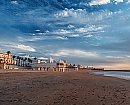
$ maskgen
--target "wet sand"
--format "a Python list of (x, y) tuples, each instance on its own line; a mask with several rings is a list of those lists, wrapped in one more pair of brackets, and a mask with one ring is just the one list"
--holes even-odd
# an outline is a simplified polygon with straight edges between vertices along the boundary
[(115, 78), (89, 74), (89, 73), (85, 71), (71, 72), (19, 72), (6, 72), (0, 71), (0, 105), (130, 105), (130, 81)]

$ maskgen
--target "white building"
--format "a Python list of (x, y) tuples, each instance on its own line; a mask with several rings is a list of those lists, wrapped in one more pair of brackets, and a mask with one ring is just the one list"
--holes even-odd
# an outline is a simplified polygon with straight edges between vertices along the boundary
[(68, 71), (72, 70), (70, 71), (74, 70), (78, 71), (78, 67), (76, 66), (74, 67), (73, 65), (72, 67), (68, 66), (66, 61), (64, 60), (59, 60), (57, 63), (54, 59), (50, 58), (48, 59), (33, 59), (32, 61), (31, 68), (32, 66), (33, 70), (37, 70), (50, 71), (58, 71), (63, 72)]
[(54, 59), (50, 58), (48, 59), (38, 59), (34, 60), (33, 58), (32, 62), (31, 67), (32, 65), (33, 70), (38, 70), (51, 71), (49, 70), (53, 71), (56, 71), (56, 67), (57, 63)]

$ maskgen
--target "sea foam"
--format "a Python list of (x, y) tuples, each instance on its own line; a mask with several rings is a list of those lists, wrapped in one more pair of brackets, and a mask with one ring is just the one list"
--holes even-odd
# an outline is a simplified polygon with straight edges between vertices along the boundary
[(130, 80), (130, 72), (122, 71), (108, 71), (104, 72), (93, 72), (93, 74), (101, 75), (113, 77), (119, 78), (123, 79)]

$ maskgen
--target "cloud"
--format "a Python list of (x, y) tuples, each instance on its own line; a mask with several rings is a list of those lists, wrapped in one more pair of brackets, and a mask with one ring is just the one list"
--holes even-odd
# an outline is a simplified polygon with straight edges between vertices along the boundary
[(74, 26), (70, 24), (69, 23), (68, 28), (74, 28)]
[(92, 0), (89, 4), (91, 5), (89, 6), (97, 5), (101, 5), (110, 3), (110, 0)]
[(101, 32), (99, 31), (103, 30), (103, 28), (107, 27), (105, 26), (99, 26), (91, 25), (91, 26), (83, 28), (75, 29), (75, 31), (80, 33), (84, 33), (92, 31), (96, 31)]
[(19, 44), (19, 42), (13, 41), (15, 42), (10, 41), (9, 40), (7, 44), (7, 42), (2, 42), (1, 40), (0, 44), (0, 48), (3, 49), (0, 51), (7, 52), (8, 50), (11, 51), (13, 53), (23, 53), (24, 52), (25, 54), (25, 50), (27, 52), (36, 52), (36, 50), (30, 46), (27, 46), (23, 44)]
[(49, 36), (50, 35), (46, 36), (48, 35), (44, 36), (38, 36), (34, 35), (36, 36), (32, 35), (34, 36), (26, 36), (26, 38), (24, 37), (20, 37), (22, 36), (16, 37), (19, 39), (16, 39), (20, 42), (36, 42), (46, 40), (68, 40), (68, 38), (64, 36), (58, 35), (60, 36), (55, 35)]
[(18, 36), (17, 39), (18, 37), (18, 41), (22, 42), (35, 41), (40, 41), (46, 39), (40, 36), (36, 36), (34, 35), (32, 36), (27, 36), (26, 38), (24, 37)]
[(86, 11), (85, 9), (76, 9), (76, 10), (72, 8), (72, 9), (65, 8), (63, 11), (60, 11), (55, 14), (54, 13), (54, 17), (59, 18), (60, 17), (61, 18), (65, 18), (70, 17), (68, 18), (74, 17), (78, 17), (78, 16), (83, 14), (87, 12)]
[(66, 30), (62, 29), (58, 29), (57, 31), (53, 32), (53, 34), (69, 34), (70, 32)]
[(89, 38), (94, 36), (92, 35), (88, 35), (86, 36), (83, 37)]
[(62, 36), (57, 36), (53, 39), (59, 39), (64, 40), (68, 40), (68, 38), (63, 36), (61, 37)]
[(71, 37), (80, 37), (79, 34), (71, 34), (70, 38)]
[(116, 5), (117, 4), (121, 2), (125, 2), (122, 0), (115, 0), (113, 1)]
[[(65, 20), (61, 22), (57, 22), (54, 24), (58, 25), (61, 24), (59, 25), (65, 24), (63, 23), (69, 24), (67, 28), (72, 29), (78, 28), (77, 27), (78, 25), (83, 26), (83, 25), (87, 25), (88, 23), (88, 27), (90, 25), (94, 25), (92, 26), (96, 25), (97, 22), (100, 22), (100, 24), (104, 22), (105, 21), (101, 21), (103, 20), (111, 18), (114, 14), (117, 14), (108, 10), (110, 9), (105, 9), (101, 11), (97, 11), (99, 10), (93, 12), (89, 12), (85, 9), (68, 9), (66, 10), (58, 11), (58, 12), (54, 14), (54, 18), (57, 20)], [(68, 15), (66, 15), (68, 16), (64, 15), (64, 11), (66, 11)]]
[(33, 52), (37, 51), (35, 49), (29, 46), (23, 45), (24, 44), (19, 44), (13, 47), (15, 47), (16, 48), (27, 51)]
[(130, 0), (128, 0), (127, 3), (128, 5), (130, 2)]
[(76, 49), (61, 49), (63, 50), (58, 50), (55, 54), (54, 52), (49, 55), (56, 56), (70, 56), (83, 57), (98, 57), (98, 54), (93, 52), (87, 52), (82, 50)]
[(106, 56), (106, 58), (113, 59), (122, 59), (124, 57), (112, 56)]
[(19, 3), (16, 1), (11, 1), (11, 4), (15, 4), (15, 5)]
[[(97, 5), (102, 5), (111, 3), (111, 1), (112, 0), (92, 0), (89, 4), (90, 6)], [(113, 3), (117, 4), (121, 2), (124, 2), (124, 0), (113, 0), (112, 2), (115, 2)]]

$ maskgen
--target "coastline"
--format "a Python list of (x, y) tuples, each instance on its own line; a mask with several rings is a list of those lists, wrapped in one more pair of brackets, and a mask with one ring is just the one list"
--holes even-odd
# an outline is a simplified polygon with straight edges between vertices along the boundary
[(12, 72), (0, 73), (0, 85), (1, 83), (0, 90), (0, 105), (8, 105), (6, 104), (13, 105), (43, 105), (130, 105), (130, 99), (129, 101), (130, 95), (130, 85), (128, 80), (124, 80), (116, 78), (108, 77), (107, 77), (100, 75), (89, 74), (90, 71), (91, 73), (91, 69), (87, 71), (83, 71), (55, 72), (44, 72), (40, 71), (36, 72), (19, 72)]

